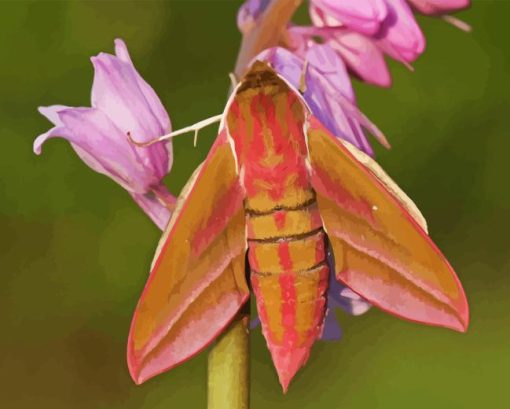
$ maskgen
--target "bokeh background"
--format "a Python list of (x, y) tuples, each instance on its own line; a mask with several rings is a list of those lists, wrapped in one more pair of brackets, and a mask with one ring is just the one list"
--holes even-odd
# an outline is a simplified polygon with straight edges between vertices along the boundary
[[(125, 38), (138, 70), (157, 91), (172, 118), (175, 129), (222, 111), (240, 38), (235, 23), (238, 1), (76, 1), (70, 2), (24, 1), (0, 2), (0, 408), (30, 408), (206, 408), (206, 353), (137, 388), (130, 379), (125, 362), (125, 346), (131, 315), (147, 276), (147, 272), (160, 232), (117, 184), (85, 167), (63, 139), (46, 143), (42, 157), (32, 154), (32, 139), (51, 125), (35, 111), (37, 106), (58, 103), (88, 106), (93, 71), (88, 57), (102, 51), (112, 52), (114, 37)], [(509, 403), (508, 385), (510, 362), (510, 196), (509, 121), (510, 1), (475, 1), (471, 10), (459, 14), (475, 28), (468, 35), (435, 18), (420, 18), (429, 46), (412, 73), (392, 63), (394, 86), (387, 90), (355, 83), (360, 106), (386, 133), (394, 148), (390, 151), (378, 150), (378, 160), (418, 204), (429, 222), (431, 235), (457, 269), (469, 298), (473, 318), (467, 334), (412, 324), (373, 310), (361, 317), (350, 317), (339, 311), (337, 315), (345, 334), (339, 343), (316, 343), (308, 364), (299, 372), (287, 395), (283, 395), (259, 329), (252, 334), (251, 408), (460, 408), (505, 407)], [(198, 149), (192, 147), (192, 136), (176, 139), (174, 167), (166, 182), (177, 193), (196, 166), (203, 160), (214, 138), (213, 128), (200, 133)]]

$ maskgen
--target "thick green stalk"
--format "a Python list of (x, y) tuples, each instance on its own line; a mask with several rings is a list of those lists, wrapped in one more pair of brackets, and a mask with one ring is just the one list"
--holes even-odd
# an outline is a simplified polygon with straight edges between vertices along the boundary
[(239, 314), (227, 330), (218, 339), (209, 354), (208, 359), (208, 409), (249, 409), (249, 327), (249, 314)]

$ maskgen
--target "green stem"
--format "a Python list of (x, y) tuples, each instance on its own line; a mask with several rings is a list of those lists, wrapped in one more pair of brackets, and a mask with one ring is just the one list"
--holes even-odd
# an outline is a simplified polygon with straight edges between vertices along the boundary
[(249, 409), (249, 315), (244, 313), (239, 313), (229, 328), (218, 339), (209, 354), (208, 359), (208, 409)]

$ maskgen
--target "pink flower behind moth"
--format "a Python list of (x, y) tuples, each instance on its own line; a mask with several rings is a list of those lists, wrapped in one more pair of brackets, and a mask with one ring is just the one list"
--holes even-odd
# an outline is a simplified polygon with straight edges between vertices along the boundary
[[(382, 86), (388, 86), (392, 83), (386, 65), (382, 57), (383, 53), (406, 65), (416, 60), (425, 51), (425, 38), (418, 25), (412, 12), (410, 5), (423, 14), (439, 15), (465, 8), (469, 5), (469, 0), (356, 0), (339, 2), (331, 0), (310, 0), (310, 16), (315, 27), (308, 27), (308, 37), (319, 35), (339, 53), (345, 61), (350, 70), (366, 82)], [(352, 19), (353, 10), (359, 12), (355, 15), (359, 18), (363, 17), (362, 24), (353, 24)], [(290, 34), (306, 35), (306, 30), (302, 29)], [(295, 41), (303, 42), (303, 38)]]
[(170, 119), (160, 100), (152, 88), (139, 74), (132, 63), (125, 43), (118, 38), (115, 42), (115, 55), (103, 53), (91, 58), (94, 68), (94, 76), (91, 100), (91, 107), (72, 107), (57, 105), (39, 108), (40, 112), (53, 123), (54, 127), (37, 137), (34, 143), (34, 152), (40, 154), (43, 143), (50, 138), (61, 137), (69, 141), (78, 155), (90, 168), (109, 177), (122, 186), (162, 230), (170, 219), (171, 207), (175, 200), (162, 182), (163, 177), (168, 173), (172, 165), (172, 145), (171, 141), (146, 147), (138, 147), (128, 141), (127, 132), (133, 134), (138, 141), (147, 141), (171, 131)]
[[(292, 52), (302, 57), (309, 46), (315, 43), (314, 39), (320, 37), (338, 53), (349, 70), (365, 82), (384, 87), (391, 86), (391, 78), (384, 58), (384, 54), (408, 66), (420, 56), (425, 49), (425, 38), (413, 14), (411, 7), (423, 14), (440, 15), (465, 8), (469, 6), (469, 0), (309, 0), (309, 12), (313, 26), (297, 26), (290, 23), (284, 42)], [(269, 5), (272, 0), (247, 0), (241, 7), (238, 14), (238, 26), (243, 33), (249, 31), (257, 22)], [(450, 17), (449, 22), (463, 29), (468, 26), (458, 20)]]

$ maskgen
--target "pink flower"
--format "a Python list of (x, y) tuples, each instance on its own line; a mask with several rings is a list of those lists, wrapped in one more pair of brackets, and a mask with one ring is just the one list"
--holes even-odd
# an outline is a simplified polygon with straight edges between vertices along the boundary
[(170, 208), (175, 201), (162, 182), (163, 177), (169, 172), (172, 164), (172, 144), (168, 142), (144, 148), (132, 145), (126, 137), (129, 131), (136, 140), (146, 141), (169, 132), (171, 128), (170, 120), (156, 93), (143, 79), (136, 70), (131, 60), (125, 43), (118, 38), (115, 42), (115, 56), (105, 53), (91, 58), (95, 70), (92, 91), (92, 107), (70, 107), (59, 105), (40, 107), (39, 111), (53, 123), (54, 127), (34, 140), (34, 152), (39, 155), (43, 144), (48, 138), (59, 137), (67, 139), (80, 158), (91, 168), (97, 172), (107, 175), (123, 187), (160, 228), (164, 228), (171, 214)]
[[(425, 50), (425, 39), (418, 25), (415, 20), (411, 10), (404, 0), (384, 0), (386, 7), (384, 17), (377, 16), (373, 22), (377, 29), (369, 37), (363, 30), (343, 22), (341, 13), (330, 14), (327, 9), (321, 8), (322, 0), (313, 0), (310, 10), (310, 14), (313, 24), (322, 29), (322, 36), (345, 60), (351, 70), (362, 79), (369, 83), (382, 86), (389, 86), (391, 81), (388, 69), (384, 60), (383, 52), (397, 60), (406, 64), (413, 61)], [(358, 0), (358, 5), (371, 2), (367, 0)], [(312, 28), (310, 34), (314, 33)]]
[[(366, 82), (382, 86), (389, 86), (391, 81), (387, 67), (383, 57), (383, 53), (407, 65), (415, 60), (425, 50), (425, 39), (414, 17), (408, 2), (419, 11), (425, 14), (441, 14), (469, 6), (469, 0), (400, 0), (353, 0), (349, 1), (319, 0), (311, 0), (310, 13), (311, 18), (316, 28), (310, 27), (308, 36), (317, 35), (322, 36), (344, 59), (350, 70)], [(306, 29), (301, 29), (299, 35), (306, 35)], [(357, 17), (353, 21), (353, 14)]]
[(319, 10), (330, 17), (331, 25), (340, 26), (344, 26), (357, 32), (372, 35), (376, 34), (380, 29), (381, 25), (386, 19), (388, 12), (387, 4), (385, 0), (346, 0), (342, 1), (334, 0), (311, 0), (312, 5), (311, 7)]
[(418, 10), (420, 13), (432, 15), (438, 15), (467, 8), (470, 4), (470, 0), (408, 0), (416, 10)]

